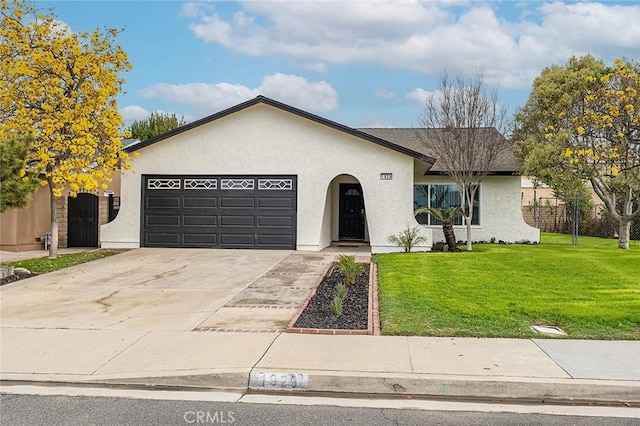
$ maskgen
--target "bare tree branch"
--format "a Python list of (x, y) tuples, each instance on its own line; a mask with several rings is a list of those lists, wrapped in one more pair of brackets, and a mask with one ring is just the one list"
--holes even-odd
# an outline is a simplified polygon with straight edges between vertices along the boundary
[(471, 228), (474, 201), (477, 189), (482, 181), (494, 167), (500, 154), (511, 147), (503, 135), (509, 125), (506, 109), (499, 106), (497, 90), (486, 92), (481, 71), (473, 78), (468, 80), (462, 76), (457, 76), (452, 81), (446, 73), (441, 76), (439, 91), (431, 94), (427, 97), (424, 111), (419, 118), (420, 128), (438, 129), (429, 133), (417, 131), (417, 137), (434, 151), (439, 168), (449, 174), (461, 190), (461, 204), (465, 211), (465, 221), (467, 228), (467, 249), (472, 250)]

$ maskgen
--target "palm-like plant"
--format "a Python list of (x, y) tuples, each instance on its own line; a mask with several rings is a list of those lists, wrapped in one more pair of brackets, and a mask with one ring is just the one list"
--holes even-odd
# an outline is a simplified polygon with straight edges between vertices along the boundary
[(463, 215), (464, 211), (462, 207), (452, 207), (448, 209), (425, 207), (421, 207), (415, 210), (414, 215), (424, 214), (425, 213), (429, 214), (442, 222), (442, 227), (446, 243), (449, 251), (460, 251), (458, 247), (453, 226), (453, 220), (458, 217)]
[(337, 264), (338, 269), (345, 277), (345, 281), (347, 285), (351, 285), (355, 284), (356, 278), (362, 273), (363, 269), (363, 265), (355, 262), (355, 255), (339, 255), (339, 260)]
[(426, 239), (420, 235), (420, 227), (417, 226), (412, 228), (412, 227), (407, 226), (403, 231), (397, 234), (390, 235), (388, 238), (389, 242), (397, 245), (403, 247), (404, 252), (410, 252), (413, 247), (419, 244), (426, 242)]

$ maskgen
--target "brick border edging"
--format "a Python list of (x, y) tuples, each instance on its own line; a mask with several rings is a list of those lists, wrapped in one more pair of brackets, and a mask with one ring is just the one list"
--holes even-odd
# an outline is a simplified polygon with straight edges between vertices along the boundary
[(381, 334), (381, 330), (379, 310), (378, 274), (378, 270), (377, 263), (371, 262), (370, 276), (369, 311), (369, 326), (372, 332), (369, 334), (380, 336)]
[(308, 334), (331, 335), (380, 335), (379, 306), (377, 271), (377, 264), (370, 262), (368, 309), (368, 326), (367, 330), (333, 329), (299, 328), (293, 327), (316, 292), (318, 287), (338, 256), (335, 256), (327, 267), (318, 281), (313, 288), (309, 296), (284, 331), (286, 333)]

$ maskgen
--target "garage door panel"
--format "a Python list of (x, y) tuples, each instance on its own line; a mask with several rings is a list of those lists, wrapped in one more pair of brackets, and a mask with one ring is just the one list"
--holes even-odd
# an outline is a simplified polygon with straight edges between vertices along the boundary
[(148, 233), (146, 240), (147, 246), (160, 246), (158, 247), (167, 246), (176, 246), (180, 245), (180, 233), (168, 233)]
[(294, 200), (290, 197), (284, 198), (286, 197), (258, 197), (258, 208), (270, 208), (285, 209), (289, 209), (293, 208)]
[(233, 227), (249, 227), (253, 228), (255, 225), (255, 216), (241, 216), (238, 215), (234, 216), (220, 216), (220, 228)]
[(180, 215), (157, 215), (145, 215), (145, 224), (148, 226), (180, 226)]
[(146, 199), (145, 207), (150, 208), (168, 208), (172, 207), (179, 208), (181, 207), (181, 198), (178, 196), (168, 196), (157, 195), (153, 196), (148, 196)]
[(180, 176), (164, 175), (148, 176), (143, 178), (143, 222), (141, 239), (145, 246), (164, 247), (268, 248), (273, 249), (295, 249), (296, 221), (296, 176), (216, 176), (194, 175)]
[(203, 246), (214, 247), (217, 245), (217, 234), (213, 233), (196, 233), (198, 234), (190, 233), (183, 233), (183, 244), (186, 245), (201, 247)]
[(291, 247), (294, 242), (291, 235), (276, 235), (260, 234), (257, 238), (257, 247), (278, 246), (276, 247), (286, 248)]
[(253, 233), (250, 234), (246, 233), (245, 234), (227, 233), (220, 233), (220, 247), (254, 247), (254, 237), (255, 237)]
[(290, 216), (257, 216), (257, 226), (260, 227), (267, 228), (265, 227), (292, 228), (293, 226), (294, 218)]
[(196, 216), (188, 215), (183, 215), (183, 226), (203, 226), (216, 227), (218, 223), (217, 216), (211, 215), (212, 216), (200, 215)]
[(216, 208), (218, 205), (218, 197), (202, 197), (185, 196), (183, 199), (183, 208)]
[(252, 196), (251, 198), (247, 197), (221, 197), (220, 201), (220, 205), (221, 209), (234, 208), (234, 209), (241, 208), (251, 209), (255, 207), (255, 200)]

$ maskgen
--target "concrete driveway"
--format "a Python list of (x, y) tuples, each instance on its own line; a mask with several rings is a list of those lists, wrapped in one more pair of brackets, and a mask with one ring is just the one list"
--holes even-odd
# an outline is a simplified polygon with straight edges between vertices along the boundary
[[(249, 319), (258, 320), (256, 327), (271, 327), (261, 323), (256, 315), (245, 310), (253, 306), (272, 308), (254, 297), (260, 294), (291, 309), (267, 309), (267, 312), (280, 312), (278, 319), (280, 325), (288, 322), (331, 260), (331, 255), (308, 255), (285, 251), (185, 249), (160, 249), (144, 248), (129, 251), (107, 258), (3, 286), (0, 291), (2, 327), (37, 328), (152, 330), (178, 330), (215, 329), (235, 328), (238, 322), (252, 328)], [(273, 269), (278, 265), (284, 270), (297, 275), (295, 287), (291, 288), (283, 279), (291, 281), (292, 277)], [(265, 294), (265, 283), (280, 288), (280, 294)], [(252, 295), (252, 303), (245, 301), (243, 294)], [(230, 312), (226, 306), (241, 308)], [(297, 294), (291, 300), (291, 291)], [(262, 288), (256, 290), (254, 284)]]

